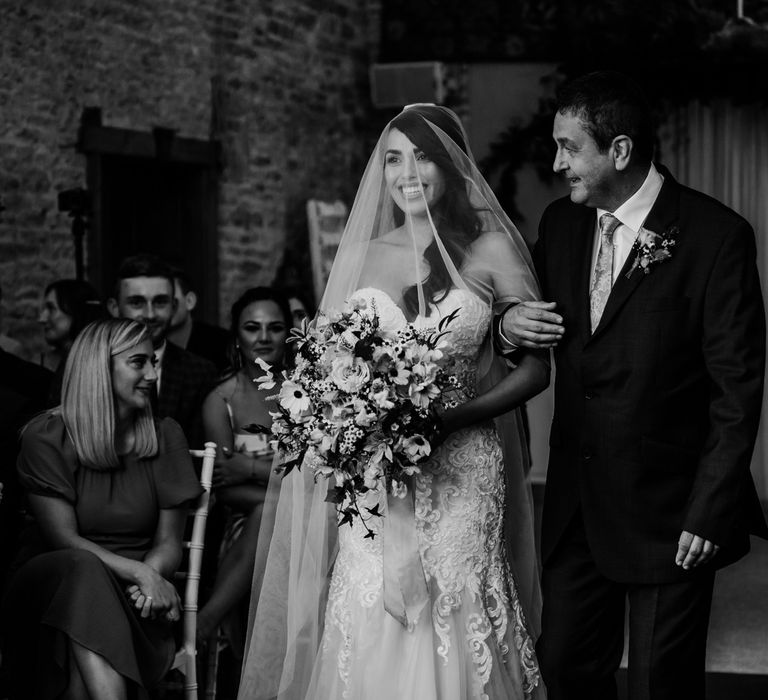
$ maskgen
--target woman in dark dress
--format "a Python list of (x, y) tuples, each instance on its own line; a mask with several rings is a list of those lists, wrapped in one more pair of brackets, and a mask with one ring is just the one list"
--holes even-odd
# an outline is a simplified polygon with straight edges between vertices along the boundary
[(32, 420), (23, 431), (18, 471), (34, 519), (22, 551), (22, 564), (12, 577), (4, 598), (4, 661), (12, 676), (12, 698), (38, 699), (69, 698), (120, 700), (138, 696), (158, 682), (169, 667), (175, 651), (172, 623), (180, 618), (180, 600), (170, 578), (179, 564), (187, 504), (201, 492), (181, 429), (172, 419), (153, 422), (150, 399), (157, 381), (150, 333), (141, 323), (125, 320), (108, 320), (90, 324), (75, 340), (65, 366), (61, 406)]

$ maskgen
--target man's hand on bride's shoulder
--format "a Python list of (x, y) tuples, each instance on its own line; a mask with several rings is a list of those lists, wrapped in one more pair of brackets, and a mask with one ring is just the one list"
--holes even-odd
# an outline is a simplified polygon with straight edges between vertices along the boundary
[(555, 347), (562, 338), (565, 331), (562, 317), (555, 312), (556, 302), (532, 301), (524, 301), (508, 308), (502, 316), (500, 328), (500, 340), (514, 347), (522, 347), (536, 349), (547, 349)]

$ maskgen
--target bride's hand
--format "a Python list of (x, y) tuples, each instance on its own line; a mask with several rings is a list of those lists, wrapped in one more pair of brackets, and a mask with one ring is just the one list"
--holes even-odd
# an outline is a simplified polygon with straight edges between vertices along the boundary
[(455, 430), (455, 426), (452, 419), (452, 413), (456, 409), (448, 409), (434, 416), (434, 424), (432, 432), (427, 437), (433, 452), (447, 439), (449, 434)]

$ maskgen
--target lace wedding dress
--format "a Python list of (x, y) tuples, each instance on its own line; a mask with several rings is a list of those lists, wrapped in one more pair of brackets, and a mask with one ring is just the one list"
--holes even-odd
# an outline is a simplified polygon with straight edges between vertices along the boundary
[[(307, 697), (316, 700), (513, 700), (533, 697), (541, 687), (533, 648), (504, 549), (503, 536), (504, 483), (502, 450), (492, 421), (450, 435), (425, 464), (414, 482), (417, 537), (430, 600), (411, 629), (405, 628), (383, 608), (382, 538), (369, 539), (360, 523), (339, 528), (339, 552), (331, 579), (323, 634)], [(430, 327), (457, 308), (459, 316), (451, 323), (443, 350), (468, 399), (472, 395), (479, 352), (490, 326), (491, 311), (477, 296), (459, 289), (452, 289), (428, 317), (417, 317), (413, 323), (419, 327)], [(379, 290), (365, 289), (354, 294), (375, 304), (383, 324), (396, 330), (407, 322), (401, 310), (389, 296)], [(386, 498), (382, 492), (369, 492), (367, 506)], [(368, 524), (381, 529), (383, 521), (375, 519)]]
[[(327, 503), (328, 480), (314, 481), (308, 454), (302, 466), (271, 477), (257, 547), (247, 648), (237, 700), (541, 700), (545, 696), (529, 630), (537, 631), (540, 603), (526, 447), (519, 412), (504, 408), (515, 402), (495, 395), (481, 402), (497, 417), (449, 435), (413, 479), (406, 501), (376, 490), (365, 493), (366, 507), (380, 506), (385, 517), (367, 519), (378, 535), (371, 540), (360, 522), (338, 528), (335, 509)], [(502, 382), (522, 401), (535, 389), (534, 370), (543, 370), (544, 359), (527, 355), (516, 379), (490, 349), (491, 312), (510, 302), (541, 299), (527, 242), (507, 217), (472, 158), (464, 129), (456, 114), (441, 105), (410, 105), (385, 126), (365, 170), (320, 304), (321, 314), (332, 314), (357, 295), (375, 304), (380, 319), (392, 329), (403, 328), (408, 319), (426, 329), (458, 309), (444, 341), (450, 371), (460, 380), (459, 400), (490, 392)]]

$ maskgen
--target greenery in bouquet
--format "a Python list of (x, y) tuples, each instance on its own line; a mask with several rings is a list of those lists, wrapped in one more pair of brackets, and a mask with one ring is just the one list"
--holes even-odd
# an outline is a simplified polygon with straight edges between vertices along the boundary
[[(358, 496), (383, 485), (398, 497), (406, 497), (408, 479), (421, 470), (419, 465), (431, 455), (431, 442), (440, 432), (439, 412), (454, 405), (449, 397), (458, 382), (444, 369), (441, 340), (458, 311), (442, 319), (436, 328), (420, 329), (408, 324), (395, 330), (383, 324), (374, 301), (352, 300), (342, 311), (319, 315), (315, 323), (294, 332), (292, 340), (297, 346), (295, 368), (283, 372), (277, 411), (272, 413), (272, 434), (284, 458), (282, 469), (286, 474), (303, 463), (312, 467), (316, 482), (321, 476), (333, 480), (326, 499), (336, 505), (340, 525), (359, 517), (371, 538), (375, 535), (366, 523), (372, 517), (381, 516), (378, 506), (359, 508)], [(267, 365), (262, 365), (266, 372), (259, 380), (262, 389), (271, 390), (277, 384)]]

